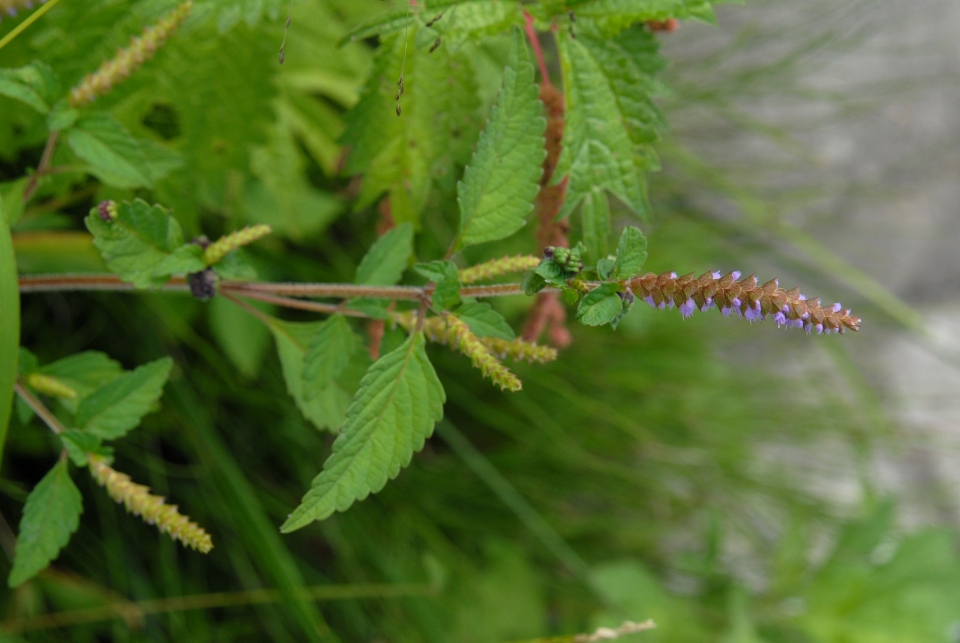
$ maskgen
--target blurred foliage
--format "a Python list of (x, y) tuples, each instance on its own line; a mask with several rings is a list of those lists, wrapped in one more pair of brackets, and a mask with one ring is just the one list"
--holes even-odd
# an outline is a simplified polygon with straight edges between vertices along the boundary
[[(879, 424), (876, 413), (807, 337), (747, 340), (773, 333), (707, 315), (680, 322), (676, 315), (637, 307), (615, 332), (576, 327), (573, 345), (553, 365), (516, 368), (526, 386), (520, 395), (500, 394), (443, 347), (428, 348), (447, 391), (446, 421), (396, 481), (346, 512), (288, 536), (277, 531), (329, 453), (332, 436), (308, 423), (290, 397), (267, 329), (224, 300), (203, 304), (177, 295), (50, 293), (22, 297), (22, 342), (47, 363), (82, 350), (102, 350), (128, 368), (171, 354), (176, 361), (162, 409), (116, 447), (117, 467), (180, 505), (211, 532), (218, 547), (203, 558), (126, 515), (88, 478), (77, 477), (87, 507), (69, 547), (36, 580), (2, 594), (2, 641), (510, 641), (590, 631), (599, 626), (653, 618), (658, 627), (634, 640), (733, 643), (921, 643), (957, 641), (960, 566), (954, 533), (930, 529), (906, 535), (895, 524), (893, 506), (866, 493), (862, 507), (825, 502), (795, 470), (764, 447), (789, 447), (804, 460), (831, 443), (851, 446), (850, 467), (862, 465)], [(336, 41), (384, 7), (377, 0), (303, 0), (293, 3), (283, 67), (276, 61), (287, 6), (277, 2), (206, 0), (146, 68), (97, 103), (137, 137), (166, 145), (178, 155), (152, 187), (122, 190), (67, 173), (54, 175), (14, 224), (13, 243), (21, 272), (102, 270), (81, 221), (99, 199), (140, 196), (171, 205), (187, 236), (215, 235), (247, 223), (271, 223), (279, 234), (248, 252), (264, 278), (347, 282), (374, 237), (375, 206), (348, 210), (357, 186), (342, 175), (339, 139), (374, 59), (371, 43)], [(757, 250), (771, 257), (771, 201), (726, 165), (712, 165), (686, 150), (693, 133), (680, 129), (658, 149), (667, 168), (651, 180), (652, 224), (647, 226), (651, 269), (694, 271), (745, 266)], [(838, 44), (822, 31), (804, 39), (747, 27), (727, 48), (679, 62), (668, 75), (674, 94), (659, 105), (669, 121), (705, 113), (778, 143), (784, 132), (735, 114), (731, 102), (788, 88), (806, 60)], [(67, 0), (0, 52), (3, 68), (44, 60), (71, 85), (175, 3), (160, 0), (73, 2)], [(39, 481), (61, 447), (36, 421), (14, 413), (0, 481), (0, 539), (7, 556), (27, 491)], [(0, 192), (23, 189), (18, 180), (38, 162), (46, 134), (43, 117), (0, 95)], [(498, 86), (508, 39), (463, 42), (457, 55), (473, 66), (476, 102), (456, 106), (473, 114), (462, 131), (472, 147)], [(436, 176), (424, 201), (422, 253), (440, 253), (450, 235), (456, 177)], [(724, 219), (701, 206), (704, 193), (736, 203), (738, 216)], [(737, 56), (782, 41), (798, 49), (744, 63)], [(809, 257), (787, 267), (832, 288)], [(783, 361), (811, 352), (822, 359), (811, 368), (779, 369)], [(520, 301), (504, 300), (497, 307), (514, 322), (524, 314)], [(509, 241), (518, 252), (535, 246), (530, 230)], [(438, 150), (461, 164), (468, 149), (459, 144)], [(76, 164), (69, 147), (61, 145), (55, 165)], [(207, 604), (166, 601), (205, 594), (213, 594)], [(4, 20), (0, 37), (17, 22)]]

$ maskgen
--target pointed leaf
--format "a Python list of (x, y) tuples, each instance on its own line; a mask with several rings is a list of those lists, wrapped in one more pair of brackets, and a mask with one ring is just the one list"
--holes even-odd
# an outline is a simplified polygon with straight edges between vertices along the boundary
[(106, 184), (120, 188), (153, 187), (152, 170), (140, 144), (117, 120), (107, 114), (92, 114), (81, 119), (68, 132), (67, 142), (75, 154), (90, 165), (90, 171)]
[(620, 280), (631, 278), (639, 272), (647, 258), (647, 240), (639, 229), (635, 227), (629, 226), (623, 229), (618, 246), (616, 264), (613, 279)]
[(13, 566), (8, 581), (9, 587), (16, 587), (33, 577), (47, 566), (59, 553), (79, 526), (79, 517), (82, 512), (82, 497), (69, 475), (67, 461), (61, 460), (51, 469), (29, 494), (25, 504), (20, 524)]
[(474, 302), (463, 305), (454, 314), (468, 325), (473, 333), (479, 337), (494, 337), (507, 340), (515, 340), (515, 333), (503, 316), (488, 304), (483, 302)]
[(161, 395), (174, 361), (168, 357), (164, 357), (139, 367), (103, 385), (78, 404), (75, 419), (80, 428), (105, 439), (113, 439), (121, 437), (138, 425), (143, 417), (152, 410)]
[(592, 290), (581, 300), (576, 316), (581, 323), (588, 326), (597, 326), (609, 323), (616, 319), (623, 310), (622, 300), (618, 294), (618, 284), (614, 283), (603, 284)]
[(144, 200), (137, 199), (132, 202), (117, 203), (117, 216), (115, 220), (103, 221), (95, 207), (85, 219), (86, 228), (94, 235), (94, 244), (100, 251), (108, 267), (122, 279), (140, 288), (162, 285), (167, 277), (154, 278), (152, 272), (171, 253), (183, 244), (183, 237), (180, 225), (165, 209), (158, 205), (149, 206)]
[(319, 428), (335, 431), (341, 426), (349, 403), (349, 395), (335, 382), (322, 390), (309, 400), (305, 397), (303, 375), (305, 354), (321, 325), (320, 323), (296, 323), (270, 318), (268, 326), (276, 341), (278, 353), (287, 389), (304, 416)]
[(16, 381), (18, 370), (20, 335), (20, 305), (18, 275), (10, 230), (2, 202), (0, 202), (0, 308), (3, 312), (0, 324), (0, 459), (2, 457), (14, 395), (14, 385)]
[(207, 267), (202, 259), (203, 249), (197, 244), (189, 243), (181, 246), (165, 257), (151, 272), (152, 278), (165, 278), (177, 274), (187, 274), (202, 271)]
[(352, 355), (359, 345), (358, 339), (343, 315), (332, 315), (329, 319), (319, 325), (319, 329), (315, 334), (303, 359), (303, 395), (306, 400), (311, 400), (335, 382), (347, 366)]
[(553, 179), (556, 183), (569, 176), (565, 201), (559, 216), (567, 217), (583, 198), (595, 189), (607, 189), (637, 213), (647, 217), (648, 211), (644, 171), (659, 169), (659, 163), (651, 145), (659, 136), (659, 131), (664, 125), (663, 118), (650, 100), (651, 95), (663, 91), (655, 75), (663, 66), (663, 60), (658, 56), (656, 39), (642, 27), (630, 29), (613, 38), (603, 38), (587, 20), (577, 21), (577, 33), (574, 39), (564, 29), (558, 33), (567, 110), (561, 153)]
[(45, 114), (50, 110), (50, 104), (59, 91), (59, 80), (51, 68), (45, 63), (35, 61), (25, 66), (14, 69), (0, 69), (0, 94), (19, 101), (29, 106), (40, 113)]
[(534, 69), (530, 53), (521, 33), (515, 29), (512, 45), (497, 102), (462, 181), (458, 185), (458, 202), (460, 206), (460, 225), (457, 244), (459, 248), (508, 237), (520, 229), (533, 209), (533, 201), (538, 192), (543, 160), (545, 156), (544, 141), (545, 121), (534, 78)]
[(60, 399), (57, 402), (75, 413), (77, 402), (86, 397), (103, 385), (121, 376), (124, 372), (120, 364), (105, 354), (97, 351), (86, 351), (62, 359), (37, 369), (41, 373), (55, 378), (78, 393), (78, 400)]
[(436, 421), (441, 419), (445, 393), (424, 349), (425, 341), (421, 333), (414, 333), (400, 346), (373, 364), (367, 372), (349, 409), (340, 435), (334, 443), (332, 453), (299, 506), (282, 526), (280, 531), (287, 532), (299, 529), (316, 520), (324, 520), (336, 511), (344, 511), (355, 502), (381, 490), (388, 480), (397, 476), (401, 468), (409, 464), (414, 452), (419, 451), (432, 432)]
[(359, 284), (374, 285), (392, 285), (398, 282), (407, 266), (408, 261), (413, 252), (413, 226), (409, 223), (404, 223), (395, 227), (382, 236), (373, 244), (364, 257), (358, 267), (355, 281)]

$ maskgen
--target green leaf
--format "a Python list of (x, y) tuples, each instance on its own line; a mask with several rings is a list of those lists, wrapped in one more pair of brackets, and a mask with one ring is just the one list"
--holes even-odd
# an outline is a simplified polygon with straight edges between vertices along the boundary
[(314, 337), (320, 329), (321, 323), (298, 323), (269, 318), (267, 324), (275, 339), (283, 374), (289, 393), (304, 416), (319, 428), (335, 431), (340, 427), (345, 417), (350, 397), (338, 384), (333, 383), (308, 400), (304, 394), (304, 383), (303, 379), (305, 355)]
[(526, 295), (531, 296), (539, 292), (547, 285), (545, 280), (541, 275), (537, 273), (535, 269), (532, 269), (527, 271), (522, 275), (521, 286)]
[(8, 586), (16, 587), (27, 581), (49, 565), (67, 543), (79, 525), (79, 518), (82, 511), (82, 497), (69, 475), (67, 462), (61, 459), (34, 488), (27, 498), (20, 523), (13, 567), (8, 578)]
[(357, 284), (376, 285), (392, 285), (398, 282), (407, 266), (408, 261), (413, 252), (413, 226), (409, 223), (404, 223), (395, 227), (379, 238), (370, 248), (358, 266), (355, 280)]
[(21, 216), (24, 208), (23, 194), (29, 179), (27, 176), (16, 180), (0, 184), (0, 209), (5, 212), (8, 224), (12, 227), (17, 223)]
[(629, 226), (623, 229), (618, 246), (616, 264), (613, 279), (620, 280), (631, 278), (639, 272), (647, 258), (647, 241), (642, 232), (636, 227)]
[(564, 29), (558, 33), (567, 113), (560, 156), (553, 180), (558, 183), (568, 176), (566, 198), (559, 217), (568, 217), (586, 196), (597, 189), (609, 190), (635, 212), (646, 217), (649, 211), (643, 172), (660, 168), (651, 144), (657, 140), (664, 123), (662, 116), (650, 100), (651, 95), (662, 92), (662, 86), (654, 76), (663, 66), (663, 60), (658, 56), (656, 39), (641, 26), (628, 30), (613, 38), (603, 38), (587, 20), (577, 20), (577, 36), (573, 39)]
[(151, 272), (151, 278), (166, 278), (175, 274), (187, 274), (202, 271), (207, 267), (202, 258), (203, 250), (198, 244), (188, 243), (177, 248), (163, 259)]
[(61, 441), (71, 460), (78, 466), (86, 466), (88, 463), (88, 454), (92, 453), (105, 456), (112, 458), (113, 452), (112, 448), (103, 446), (101, 438), (90, 433), (75, 429), (69, 429), (60, 434)]
[(468, 325), (473, 333), (479, 337), (494, 337), (509, 340), (515, 339), (515, 333), (503, 316), (488, 304), (483, 302), (474, 302), (463, 305), (454, 314)]
[(541, 263), (533, 271), (543, 279), (545, 283), (557, 287), (565, 287), (567, 275), (565, 270), (557, 261), (548, 258), (541, 260)]
[(582, 232), (582, 240), (591, 258), (598, 260), (607, 256), (609, 249), (609, 240), (611, 220), (611, 215), (607, 197), (603, 189), (594, 189), (584, 195), (580, 212)]
[(710, 0), (582, 0), (578, 2), (567, 3), (576, 13), (578, 19), (594, 19), (606, 36), (613, 36), (628, 26), (652, 20), (663, 21), (669, 18), (686, 19), (693, 19), (715, 25), (716, 20)]
[(461, 303), (459, 292), (460, 291), (459, 272), (457, 267), (452, 261), (434, 261), (416, 265), (415, 270), (435, 283), (435, 287), (432, 297), (432, 305), (439, 310), (451, 310)]
[(163, 389), (173, 364), (173, 360), (167, 356), (139, 367), (103, 385), (78, 404), (75, 418), (79, 427), (104, 439), (113, 439), (121, 437), (138, 425), (143, 417), (152, 410), (162, 394)]
[(0, 69), (0, 94), (19, 101), (29, 106), (42, 114), (46, 114), (50, 109), (50, 104), (59, 91), (59, 80), (51, 68), (46, 63), (35, 61), (25, 66), (14, 69)]
[(414, 333), (396, 350), (385, 355), (369, 368), (348, 411), (346, 420), (329, 457), (299, 506), (280, 528), (285, 533), (299, 529), (316, 520), (323, 520), (337, 511), (344, 511), (355, 502), (381, 490), (388, 480), (397, 476), (401, 468), (409, 464), (414, 452), (419, 451), (442, 415), (445, 392), (424, 350), (425, 341), (421, 333)]
[(97, 351), (86, 351), (62, 359), (37, 369), (42, 374), (54, 377), (77, 392), (78, 400), (59, 399), (58, 403), (75, 413), (78, 402), (92, 393), (103, 385), (123, 375), (124, 372), (120, 364), (105, 354)]
[(335, 382), (347, 366), (354, 352), (359, 347), (359, 340), (343, 315), (333, 315), (328, 319), (321, 323), (310, 344), (303, 359), (303, 395), (306, 400), (311, 400)]
[[(242, 375), (249, 379), (254, 379), (260, 370), (265, 352), (270, 344), (270, 332), (259, 320), (225, 297), (215, 297), (207, 303), (210, 327), (216, 342)], [(271, 312), (274, 308), (251, 300), (250, 304), (266, 312)]]
[(259, 278), (257, 270), (251, 262), (247, 253), (243, 248), (239, 248), (228, 253), (216, 264), (212, 268), (220, 278), (237, 281), (244, 281), (255, 280)]
[(162, 285), (166, 281), (165, 277), (155, 278), (152, 273), (170, 254), (183, 244), (183, 237), (180, 225), (164, 208), (158, 205), (152, 206), (137, 198), (132, 203), (124, 202), (117, 204), (118, 217), (114, 220), (104, 221), (100, 217), (95, 207), (85, 219), (86, 228), (94, 235), (94, 244), (99, 250), (109, 269), (120, 276), (123, 280), (132, 283), (139, 288)]
[(63, 130), (73, 125), (76, 121), (79, 115), (79, 111), (71, 107), (65, 99), (54, 104), (48, 114), (46, 123), (48, 130), (52, 131)]
[(2, 202), (0, 202), (0, 308), (3, 312), (0, 327), (0, 459), (5, 444), (18, 370), (20, 335), (20, 305), (18, 275), (10, 230)]
[(75, 154), (90, 165), (90, 171), (105, 184), (120, 188), (153, 187), (152, 171), (139, 142), (111, 115), (94, 113), (82, 118), (68, 132), (67, 142)]
[(618, 294), (618, 283), (605, 283), (587, 293), (581, 301), (575, 318), (583, 324), (589, 326), (598, 326), (612, 322), (619, 316), (623, 309), (622, 300)]
[[(418, 28), (412, 25), (405, 41), (402, 33), (386, 37), (376, 54), (370, 77), (357, 104), (345, 117), (346, 128), (339, 142), (351, 149), (344, 169), (347, 175), (363, 174), (363, 182), (355, 207), (362, 208), (375, 203), (386, 192), (394, 221), (418, 223), (435, 183), (451, 184), (457, 173), (450, 170), (469, 161), (480, 123), (477, 113), (479, 102), (472, 60), (462, 51), (453, 54), (445, 44), (432, 53), (417, 44)], [(397, 83), (402, 67), (405, 92), (400, 100), (402, 115), (396, 116)], [(439, 88), (457, 88), (450, 92)]]
[(501, 90), (486, 128), (481, 136), (475, 153), (458, 186), (458, 201), (460, 208), (460, 224), (457, 243), (458, 248), (508, 237), (520, 229), (533, 209), (533, 201), (538, 192), (543, 160), (545, 156), (544, 141), (545, 121), (534, 78), (534, 69), (530, 54), (522, 34), (515, 30)]

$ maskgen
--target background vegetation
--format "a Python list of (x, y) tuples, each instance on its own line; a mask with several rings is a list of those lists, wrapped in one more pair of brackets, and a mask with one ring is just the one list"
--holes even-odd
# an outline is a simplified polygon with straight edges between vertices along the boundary
[[(874, 490), (869, 471), (874, 447), (891, 435), (890, 424), (845, 351), (851, 336), (814, 339), (700, 314), (690, 319), (637, 306), (615, 332), (571, 326), (574, 343), (550, 366), (516, 367), (526, 386), (521, 394), (500, 394), (442, 346), (429, 349), (447, 392), (446, 416), (422, 453), (384, 491), (313, 527), (282, 537), (277, 529), (320, 469), (333, 437), (310, 426), (290, 399), (268, 331), (220, 298), (207, 303), (172, 295), (55, 293), (22, 297), (22, 343), (46, 363), (82, 350), (102, 350), (129, 368), (170, 354), (176, 363), (160, 409), (116, 447), (116, 467), (178, 504), (214, 535), (216, 549), (202, 557), (126, 515), (89, 478), (77, 477), (86, 504), (79, 530), (52, 568), (2, 597), (4, 637), (34, 641), (177, 640), (510, 641), (573, 633), (653, 617), (658, 626), (635, 640), (741, 643), (863, 643), (955, 641), (960, 614), (960, 560), (951, 530), (897, 528), (895, 503)], [(55, 175), (14, 225), (14, 241), (21, 273), (103, 270), (81, 220), (102, 199), (146, 198), (172, 206), (187, 235), (215, 236), (249, 223), (270, 223), (277, 233), (247, 251), (262, 277), (279, 280), (347, 281), (376, 235), (377, 206), (354, 208), (357, 185), (342, 173), (339, 137), (373, 59), (373, 42), (336, 43), (349, 29), (385, 8), (377, 0), (303, 0), (293, 4), (289, 33), (283, 31), (287, 7), (277, 2), (198, 2), (190, 19), (145, 68), (98, 103), (137, 136), (177, 153), (155, 158), (159, 176), (146, 187), (120, 189), (74, 173)], [(760, 29), (735, 14), (765, 11), (765, 6), (725, 7), (720, 17), (745, 21), (736, 38), (713, 46), (693, 38), (668, 44), (670, 93), (659, 102), (674, 132), (657, 146), (665, 169), (650, 179), (653, 221), (647, 225), (651, 271), (755, 270), (857, 306), (863, 317), (907, 327), (918, 325), (915, 313), (808, 237), (784, 214), (823, 202), (822, 186), (783, 179), (807, 160), (789, 131), (743, 107), (762, 99), (863, 110), (872, 93), (815, 94), (798, 82), (810, 67), (861, 41), (865, 3), (851, 2), (787, 31)], [(64, 2), (0, 52), (3, 68), (44, 60), (72, 85), (174, 4), (163, 0)], [(50, 467), (60, 446), (35, 420), (25, 424), (14, 415), (0, 478), (0, 538), (8, 557), (26, 494)], [(0, 190), (9, 195), (39, 160), (46, 134), (43, 117), (0, 96)], [(508, 39), (464, 46), (475, 67), (476, 120), (468, 151), (496, 94)], [(808, 464), (837, 452), (859, 488), (847, 503)], [(424, 215), (426, 252), (454, 199), (455, 177), (439, 181)], [(517, 252), (535, 247), (532, 229), (512, 240)], [(520, 301), (500, 309), (518, 323), (524, 312)], [(165, 600), (211, 594), (205, 604)], [(77, 163), (65, 147), (55, 164)], [(631, 220), (626, 212), (615, 212), (617, 228)], [(285, 38), (285, 63), (279, 66), (276, 51)], [(0, 38), (20, 19), (0, 22)], [(742, 145), (745, 133), (765, 147)]]

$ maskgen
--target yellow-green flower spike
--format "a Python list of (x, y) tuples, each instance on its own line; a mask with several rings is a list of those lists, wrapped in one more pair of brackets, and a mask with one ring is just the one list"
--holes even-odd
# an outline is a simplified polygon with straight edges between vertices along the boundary
[(128, 512), (142, 517), (144, 521), (157, 527), (160, 531), (168, 534), (174, 539), (203, 553), (208, 553), (213, 547), (211, 537), (204, 529), (178, 512), (177, 506), (165, 504), (164, 498), (150, 494), (149, 488), (132, 482), (130, 477), (111, 468), (102, 457), (88, 454), (89, 468), (93, 477), (100, 485), (105, 487), (111, 498), (124, 505)]
[(32, 373), (23, 378), (26, 385), (39, 393), (53, 397), (68, 399), (75, 399), (79, 396), (76, 391), (59, 380), (53, 377), (39, 373)]
[(146, 28), (141, 36), (132, 38), (130, 43), (125, 49), (120, 49), (113, 58), (104, 62), (96, 72), (87, 75), (80, 84), (71, 90), (69, 102), (72, 107), (78, 107), (94, 102), (98, 97), (106, 94), (116, 85), (128, 77), (147, 61), (152, 58), (169, 37), (178, 29), (191, 11), (193, 4), (192, 0), (185, 1), (159, 20), (156, 24)]
[(269, 225), (261, 224), (246, 227), (222, 237), (205, 248), (203, 255), (203, 261), (209, 266), (220, 262), (229, 252), (250, 244), (270, 234), (273, 230)]
[(459, 279), (462, 284), (471, 284), (480, 281), (493, 279), (506, 274), (521, 273), (539, 265), (542, 258), (530, 255), (518, 255), (510, 257), (504, 257), (485, 262), (459, 271)]
[(495, 357), (477, 336), (473, 333), (465, 322), (451, 315), (445, 315), (450, 334), (451, 342), (462, 353), (470, 358), (473, 365), (481, 371), (483, 375), (502, 388), (515, 392), (522, 390), (522, 381)]
[(515, 361), (525, 361), (531, 363), (545, 363), (556, 360), (559, 352), (553, 347), (541, 345), (518, 338), (513, 340), (506, 340), (494, 337), (486, 337), (481, 339), (484, 345), (493, 353), (503, 359), (508, 358)]

